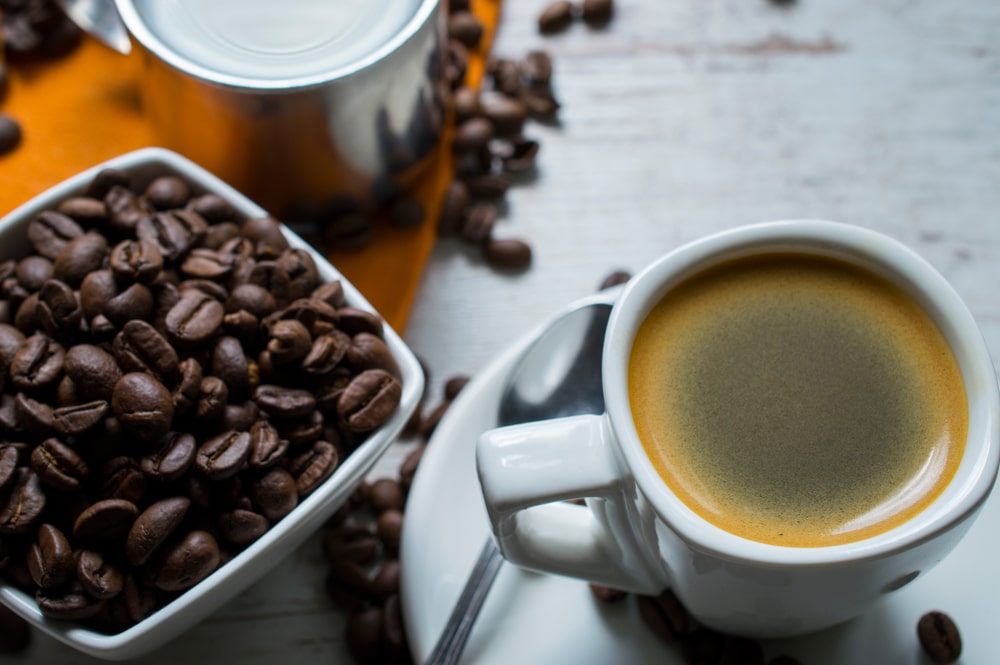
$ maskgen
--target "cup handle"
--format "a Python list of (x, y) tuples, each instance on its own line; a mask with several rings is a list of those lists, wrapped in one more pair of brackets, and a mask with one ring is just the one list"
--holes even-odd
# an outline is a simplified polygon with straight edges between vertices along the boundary
[[(633, 528), (635, 518), (629, 514), (624, 475), (615, 450), (614, 437), (605, 416), (583, 415), (494, 429), (481, 435), (477, 448), (477, 467), (489, 518), (499, 547), (505, 558), (524, 568), (574, 577), (618, 589), (648, 594), (659, 593), (666, 585), (653, 571)], [(579, 498), (589, 498), (586, 506), (558, 502)]]

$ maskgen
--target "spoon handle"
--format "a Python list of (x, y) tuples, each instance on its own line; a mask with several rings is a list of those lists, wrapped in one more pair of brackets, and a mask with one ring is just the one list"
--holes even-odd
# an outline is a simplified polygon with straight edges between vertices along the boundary
[(435, 646), (424, 665), (453, 665), (457, 664), (476, 619), (503, 560), (500, 552), (492, 538), (487, 538), (475, 564), (455, 605), (446, 625)]

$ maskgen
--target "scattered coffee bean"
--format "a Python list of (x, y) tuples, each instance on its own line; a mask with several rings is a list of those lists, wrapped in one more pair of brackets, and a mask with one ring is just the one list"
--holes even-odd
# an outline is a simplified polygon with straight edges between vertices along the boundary
[(450, 38), (459, 41), (468, 48), (472, 49), (477, 47), (481, 41), (484, 33), (484, 26), (474, 14), (469, 11), (456, 11), (449, 14), (448, 23), (448, 33)]
[(484, 256), (489, 263), (495, 267), (507, 270), (523, 270), (529, 267), (532, 261), (532, 251), (530, 245), (520, 239), (503, 239), (491, 238), (486, 244), (484, 250)]
[(22, 137), (22, 132), (20, 124), (12, 117), (6, 114), (0, 113), (0, 156), (8, 153), (12, 151), (20, 144)]
[(946, 614), (939, 611), (932, 611), (924, 614), (919, 620), (917, 626), (917, 632), (920, 643), (925, 653), (936, 663), (953, 663), (960, 657), (962, 649), (961, 637), (955, 622)]
[(613, 0), (582, 0), (581, 5), (581, 17), (584, 22), (596, 27), (602, 26), (607, 23), (612, 19), (614, 11), (614, 5)]
[(538, 17), (538, 29), (543, 34), (553, 34), (564, 30), (569, 27), (572, 22), (574, 10), (572, 3), (568, 0), (556, 0), (548, 5)]

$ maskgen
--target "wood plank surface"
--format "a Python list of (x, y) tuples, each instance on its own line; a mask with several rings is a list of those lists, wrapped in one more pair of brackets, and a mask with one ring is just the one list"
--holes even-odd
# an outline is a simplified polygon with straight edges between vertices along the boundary
[[(951, 281), (977, 317), (995, 359), (1000, 354), (1000, 4), (989, 0), (944, 3), (937, 0), (801, 0), (783, 8), (761, 0), (618, 0), (616, 17), (605, 30), (592, 30), (579, 23), (559, 36), (541, 37), (535, 27), (542, 0), (505, 0), (494, 55), (519, 58), (535, 47), (549, 50), (555, 59), (555, 90), (563, 105), (557, 125), (530, 124), (525, 132), (542, 143), (536, 175), (511, 190), (496, 235), (526, 238), (534, 248), (534, 266), (520, 275), (497, 273), (457, 240), (439, 240), (422, 280), (405, 336), (431, 369), (430, 404), (436, 404), (448, 376), (475, 373), (507, 345), (567, 302), (591, 292), (611, 269), (636, 270), (676, 245), (711, 232), (751, 222), (791, 218), (833, 219), (878, 229), (914, 247)], [(350, 663), (344, 643), (344, 615), (332, 608), (322, 589), (325, 567), (316, 537), (262, 581), (168, 647), (137, 661), (151, 665), (174, 663)], [(30, 651), (9, 662), (74, 664), (95, 662), (39, 635)], [(381, 462), (375, 474), (392, 474), (413, 442), (401, 442)]]

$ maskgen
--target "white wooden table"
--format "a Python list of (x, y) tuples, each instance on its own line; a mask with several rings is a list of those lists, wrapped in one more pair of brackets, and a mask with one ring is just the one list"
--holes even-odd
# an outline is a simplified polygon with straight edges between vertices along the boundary
[[(477, 372), (511, 341), (573, 299), (591, 292), (612, 269), (636, 270), (673, 246), (710, 232), (754, 221), (804, 217), (834, 219), (876, 228), (910, 244), (950, 279), (978, 318), (995, 358), (1000, 356), (1000, 4), (990, 0), (802, 0), (786, 10), (762, 0), (618, 0), (617, 15), (607, 30), (593, 32), (580, 23), (561, 35), (541, 38), (534, 26), (544, 0), (506, 0), (494, 54), (520, 58), (531, 48), (545, 48), (555, 56), (555, 87), (563, 106), (558, 127), (530, 125), (527, 132), (542, 142), (537, 178), (508, 192), (509, 207), (496, 234), (528, 238), (535, 249), (533, 268), (514, 277), (493, 272), (457, 241), (439, 242), (425, 275), (405, 337), (433, 370), (430, 405), (438, 402), (444, 380), (452, 374)], [(315, 538), (261, 582), (174, 643), (137, 663), (350, 663), (344, 643), (344, 615), (331, 608), (322, 588), (326, 568)], [(94, 662), (38, 634), (31, 649), (11, 663)], [(393, 474), (410, 443), (397, 444), (376, 471)]]

